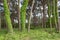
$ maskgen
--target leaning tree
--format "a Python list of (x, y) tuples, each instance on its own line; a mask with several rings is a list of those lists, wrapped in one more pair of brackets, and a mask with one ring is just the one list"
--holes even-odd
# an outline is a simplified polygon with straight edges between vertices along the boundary
[(13, 30), (10, 17), (10, 12), (8, 6), (7, 0), (3, 0), (4, 9), (5, 17), (6, 23), (8, 28), (8, 32), (13, 33)]
[(30, 14), (28, 22), (28, 33), (30, 31), (30, 27), (31, 19), (33, 9), (34, 3), (35, 0), (32, 1), (31, 11), (30, 9)]

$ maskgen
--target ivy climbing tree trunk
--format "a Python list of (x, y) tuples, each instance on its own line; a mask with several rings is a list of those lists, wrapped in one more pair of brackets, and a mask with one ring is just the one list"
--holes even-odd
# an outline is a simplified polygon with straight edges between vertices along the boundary
[(57, 22), (56, 17), (55, 8), (57, 10), (55, 7), (55, 0), (52, 0), (53, 6), (52, 4), (52, 9), (54, 21), (55, 27), (57, 31)]
[(57, 31), (58, 33), (60, 30), (58, 22), (58, 15), (59, 17), (58, 13), (58, 9), (57, 4), (58, 0), (55, 0), (55, 11), (56, 21), (56, 25), (57, 29), (56, 27)]
[(26, 11), (28, 3), (28, 0), (23, 0), (23, 4), (21, 8), (21, 27), (23, 31), (25, 30), (25, 26), (26, 18)]
[(28, 33), (30, 30), (30, 26), (31, 20), (32, 12), (34, 4), (34, 1), (36, 0), (33, 0), (31, 8), (30, 14), (28, 22)]
[(7, 0), (3, 0), (4, 7), (5, 17), (6, 23), (8, 28), (8, 32), (13, 33), (13, 30), (10, 17), (10, 12), (8, 7)]
[(48, 0), (48, 11), (49, 21), (48, 19), (50, 26), (52, 32), (52, 28), (51, 19), (51, 5), (50, 1), (52, 0)]

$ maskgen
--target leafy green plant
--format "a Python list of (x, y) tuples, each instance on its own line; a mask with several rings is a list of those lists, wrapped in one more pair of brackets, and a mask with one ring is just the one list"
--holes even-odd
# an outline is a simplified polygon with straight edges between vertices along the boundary
[(3, 39), (8, 40), (20, 40), (19, 35), (17, 34), (11, 34), (9, 33), (5, 35), (7, 36)]

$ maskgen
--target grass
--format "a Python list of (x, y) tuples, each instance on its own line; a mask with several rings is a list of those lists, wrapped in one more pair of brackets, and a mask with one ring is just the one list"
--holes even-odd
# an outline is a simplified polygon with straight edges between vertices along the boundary
[[(30, 33), (27, 32), (27, 31), (26, 32), (20, 32), (18, 30), (15, 29), (14, 32), (15, 32), (15, 35), (13, 37), (17, 38), (16, 40), (60, 40), (60, 33), (55, 33), (54, 31), (56, 30), (53, 29), (52, 33), (50, 33), (50, 29), (48, 28), (46, 30), (45, 29), (32, 29), (30, 30)], [(2, 31), (0, 32), (0, 40), (6, 40), (4, 39), (7, 34), (6, 30), (3, 29)], [(8, 38), (8, 36), (11, 36), (9, 35), (7, 36), (6, 38)], [(18, 39), (19, 38), (19, 39)]]

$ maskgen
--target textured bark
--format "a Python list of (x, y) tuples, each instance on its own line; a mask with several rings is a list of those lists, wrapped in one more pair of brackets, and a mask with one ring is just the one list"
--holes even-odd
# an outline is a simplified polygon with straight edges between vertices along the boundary
[(28, 0), (24, 0), (23, 4), (21, 8), (21, 27), (23, 31), (25, 31), (25, 27), (26, 17), (26, 9), (28, 4)]
[(10, 17), (10, 12), (8, 6), (7, 0), (3, 0), (4, 7), (5, 17), (6, 23), (8, 28), (8, 32), (13, 33), (13, 30)]
[(28, 22), (28, 33), (30, 31), (30, 27), (31, 19), (33, 9), (34, 3), (35, 0), (33, 0), (31, 8), (30, 14)]

